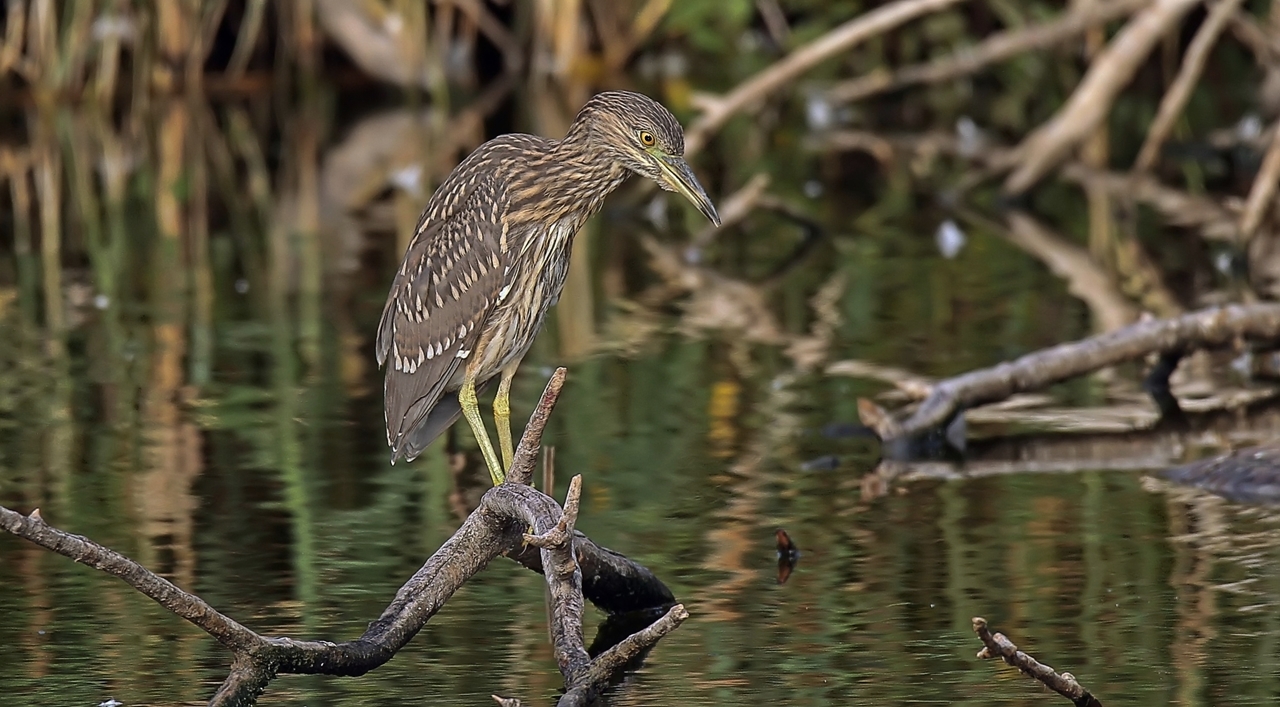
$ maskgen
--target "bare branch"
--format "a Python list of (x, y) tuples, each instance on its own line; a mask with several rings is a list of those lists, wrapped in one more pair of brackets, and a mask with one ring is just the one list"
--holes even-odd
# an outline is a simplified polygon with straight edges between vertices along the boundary
[(677, 604), (669, 609), (665, 615), (649, 626), (633, 634), (601, 654), (593, 660), (580, 686), (570, 690), (559, 700), (559, 707), (569, 707), (570, 705), (589, 704), (601, 687), (628, 664), (654, 645), (664, 636), (679, 627), (690, 615), (682, 604)]
[(789, 85), (797, 77), (821, 63), (871, 38), (887, 32), (918, 17), (943, 10), (964, 0), (897, 0), (859, 16), (839, 26), (743, 82), (722, 97), (702, 101), (706, 106), (705, 112), (685, 133), (685, 155), (692, 155), (702, 148), (713, 134), (733, 115), (760, 101), (767, 96)]
[(550, 378), (538, 403), (530, 417), (514, 455), (512, 466), (506, 477), (506, 483), (528, 485), (532, 479), (532, 475), (544, 430), (562, 389), (567, 375), (567, 369), (559, 366)]
[(1137, 172), (1147, 171), (1154, 165), (1159, 155), (1160, 148), (1171, 132), (1199, 80), (1209, 56), (1221, 33), (1240, 5), (1242, 0), (1219, 0), (1201, 25), (1185, 54), (1178, 74), (1162, 99), (1155, 118), (1152, 122), (1133, 168)]
[(265, 641), (253, 631), (215, 610), (200, 598), (184, 591), (168, 581), (156, 575), (129, 558), (81, 536), (62, 531), (47, 524), (36, 508), (28, 517), (0, 505), (0, 528), (10, 533), (78, 562), (116, 577), (170, 611), (204, 630), (233, 652), (249, 652), (265, 646)]
[(1247, 240), (1251, 238), (1261, 224), (1268, 211), (1274, 207), (1277, 182), (1280, 178), (1280, 121), (1272, 131), (1272, 139), (1248, 196), (1240, 226), (1242, 236)]
[[(117, 577), (171, 611), (211, 634), (231, 650), (234, 659), (228, 676), (209, 704), (215, 707), (250, 706), (278, 674), (361, 675), (384, 664), (403, 647), (469, 578), (504, 553), (543, 573), (550, 591), (553, 647), (569, 695), (592, 696), (599, 693), (619, 667), (675, 627), (686, 615), (681, 607), (603, 654), (604, 660), (593, 663), (585, 647), (582, 632), (584, 597), (582, 564), (591, 570), (593, 595), (603, 599), (605, 610), (667, 607), (675, 603), (670, 592), (650, 571), (618, 554), (598, 546), (574, 529), (580, 503), (582, 479), (573, 477), (563, 511), (553, 499), (525, 484), (507, 482), (487, 491), (476, 508), (455, 532), (398, 591), (388, 606), (358, 639), (341, 643), (262, 636), (214, 610), (203, 600), (182, 590), (128, 558), (87, 539), (48, 526), (37, 509), (27, 516), (0, 506), (1, 529)], [(543, 426), (564, 380), (565, 369), (556, 371), (521, 443), (531, 468)], [(652, 602), (642, 607), (635, 605), (640, 599)], [(619, 598), (611, 601), (608, 592), (616, 592)], [(524, 547), (525, 540), (538, 548)]]
[(973, 628), (984, 644), (984, 648), (977, 655), (982, 659), (1002, 658), (1005, 662), (1070, 700), (1078, 707), (1102, 707), (1102, 703), (1076, 681), (1075, 677), (1069, 673), (1058, 673), (1049, 666), (1040, 663), (1029, 655), (1021, 651), (1003, 634), (990, 632), (986, 620), (980, 617), (973, 617), (972, 622)]
[(1272, 341), (1280, 338), (1280, 304), (1260, 303), (1209, 308), (1173, 318), (1143, 321), (1124, 328), (1075, 342), (1060, 344), (987, 369), (976, 370), (935, 384), (930, 395), (909, 418), (896, 425), (880, 425), (893, 436), (884, 439), (904, 439), (939, 427), (964, 408), (999, 401), (1016, 393), (1034, 390), (1111, 365), (1157, 353), (1224, 346), (1243, 338)]
[(1067, 282), (1069, 292), (1086, 303), (1092, 313), (1096, 330), (1107, 331), (1118, 329), (1137, 320), (1137, 308), (1124, 296), (1114, 278), (1098, 265), (1086, 250), (1055, 234), (1026, 213), (1013, 210), (1007, 217), (1008, 227), (1007, 237), (1010, 242), (1040, 260), (1054, 273)]
[(1116, 97), (1130, 80), (1156, 44), (1199, 0), (1157, 0), (1153, 4), (1136, 15), (1096, 58), (1085, 76), (1066, 104), (1048, 121), (1023, 140), (1017, 151), (1022, 158), (1020, 165), (1007, 179), (1004, 186), (1006, 193), (1019, 193), (1025, 191), (1062, 160), (1079, 141), (1089, 134), (1104, 120)]
[(829, 100), (842, 103), (863, 100), (871, 96), (920, 84), (935, 84), (978, 72), (987, 66), (1016, 57), (1027, 52), (1046, 48), (1068, 41), (1092, 27), (1128, 15), (1152, 0), (1110, 0), (1080, 7), (1051, 21), (995, 34), (975, 46), (960, 49), (953, 54), (925, 63), (902, 67), (896, 71), (880, 70), (836, 85), (827, 93)]

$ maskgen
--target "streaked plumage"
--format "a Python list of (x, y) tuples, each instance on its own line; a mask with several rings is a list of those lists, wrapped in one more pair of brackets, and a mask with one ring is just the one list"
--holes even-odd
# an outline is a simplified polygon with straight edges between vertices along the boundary
[(683, 184), (666, 185), (667, 174), (682, 168), (700, 200), (699, 207), (717, 222), (714, 209), (683, 162), (683, 134), (677, 121), (663, 106), (637, 93), (613, 92), (598, 94), (584, 106), (564, 139), (552, 140), (521, 134), (504, 135), (484, 143), (455, 168), (430, 199), (395, 277), (378, 327), (377, 362), (385, 367), (385, 415), (392, 462), (401, 457), (412, 460), (460, 415), (458, 393), (468, 376), (480, 386), (502, 373), (509, 377), (541, 328), (546, 312), (558, 299), (564, 284), (573, 239), (586, 220), (600, 208), (605, 197), (633, 172), (655, 179), (665, 188), (689, 191)]

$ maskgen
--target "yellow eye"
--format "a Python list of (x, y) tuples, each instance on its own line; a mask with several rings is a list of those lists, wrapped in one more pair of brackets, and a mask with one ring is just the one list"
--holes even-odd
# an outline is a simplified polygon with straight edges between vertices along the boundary
[(644, 147), (651, 147), (655, 145), (656, 141), (655, 137), (651, 132), (641, 130), (638, 135), (639, 140)]

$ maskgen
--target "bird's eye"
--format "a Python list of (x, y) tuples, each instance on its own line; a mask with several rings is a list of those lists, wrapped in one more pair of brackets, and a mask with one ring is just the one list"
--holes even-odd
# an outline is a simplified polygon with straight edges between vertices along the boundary
[(638, 134), (638, 138), (642, 145), (646, 147), (651, 147), (655, 145), (656, 141), (655, 137), (651, 132), (642, 130)]

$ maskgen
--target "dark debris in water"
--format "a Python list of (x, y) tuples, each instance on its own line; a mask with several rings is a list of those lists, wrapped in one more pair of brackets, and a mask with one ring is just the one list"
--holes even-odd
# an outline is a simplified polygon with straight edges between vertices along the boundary
[(1243, 449), (1167, 469), (1157, 474), (1162, 478), (1175, 483), (1197, 487), (1235, 501), (1272, 505), (1280, 505), (1280, 446), (1257, 446)]
[(799, 560), (800, 552), (798, 548), (784, 529), (778, 528), (775, 533), (777, 548), (777, 581), (779, 585), (784, 584), (789, 578)]

